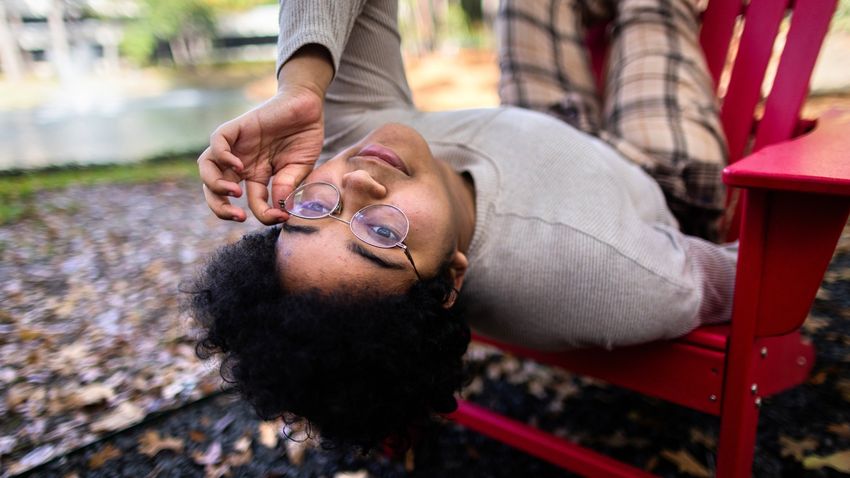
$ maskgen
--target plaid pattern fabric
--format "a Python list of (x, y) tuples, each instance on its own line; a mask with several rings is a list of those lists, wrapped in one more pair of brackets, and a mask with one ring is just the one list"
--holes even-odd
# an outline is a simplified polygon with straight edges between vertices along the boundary
[[(698, 13), (691, 0), (621, 0), (614, 5), (608, 0), (502, 0), (497, 26), (501, 75), (499, 91), (502, 103), (524, 107), (550, 114), (608, 142), (625, 157), (639, 165), (659, 183), (684, 232), (714, 240), (718, 238), (717, 222), (723, 210), (725, 193), (720, 174), (727, 161), (726, 144), (719, 121), (717, 104), (711, 80), (697, 39)], [(613, 17), (605, 90), (602, 100), (597, 95), (584, 42), (586, 25)]]

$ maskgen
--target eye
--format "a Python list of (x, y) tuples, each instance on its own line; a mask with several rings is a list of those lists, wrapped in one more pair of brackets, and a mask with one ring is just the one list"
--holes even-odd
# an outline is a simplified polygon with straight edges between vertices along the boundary
[(391, 228), (384, 225), (369, 225), (368, 230), (370, 235), (383, 243), (396, 243), (400, 242), (401, 238), (399, 234)]
[(306, 201), (299, 204), (299, 210), (304, 211), (309, 211), (314, 213), (325, 214), (329, 214), (331, 211), (331, 206), (321, 201)]

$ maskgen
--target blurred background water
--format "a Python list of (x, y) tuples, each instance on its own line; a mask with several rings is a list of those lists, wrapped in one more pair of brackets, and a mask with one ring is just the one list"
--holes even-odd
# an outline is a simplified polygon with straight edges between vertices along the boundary
[(86, 98), (72, 98), (68, 101), (58, 100), (33, 108), (0, 112), (0, 169), (27, 168), (64, 164), (110, 163), (137, 160), (170, 152), (181, 152), (199, 148), (203, 141), (218, 124), (247, 110), (254, 104), (241, 89), (212, 90), (187, 88), (168, 91), (156, 96), (137, 98), (93, 96)]

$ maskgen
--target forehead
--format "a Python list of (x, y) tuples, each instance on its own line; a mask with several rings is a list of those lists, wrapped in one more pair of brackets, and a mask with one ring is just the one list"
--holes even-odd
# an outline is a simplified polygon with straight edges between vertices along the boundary
[[(361, 290), (379, 290), (389, 292), (404, 292), (414, 283), (415, 276), (400, 248), (384, 249), (372, 247), (355, 238), (344, 223), (327, 219), (311, 221), (291, 219), (291, 227), (283, 227), (277, 243), (276, 252), (283, 287), (292, 291), (315, 289), (326, 291), (355, 288)], [(383, 267), (366, 257), (371, 254), (380, 260), (398, 267)], [(312, 227), (315, 232), (305, 233), (303, 227)]]

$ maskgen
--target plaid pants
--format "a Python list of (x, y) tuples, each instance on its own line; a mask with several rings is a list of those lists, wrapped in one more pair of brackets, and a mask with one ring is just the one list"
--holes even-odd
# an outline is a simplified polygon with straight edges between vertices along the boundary
[[(545, 112), (608, 142), (626, 158), (639, 165), (658, 182), (683, 232), (713, 240), (718, 240), (717, 222), (723, 211), (725, 192), (720, 175), (727, 162), (726, 142), (719, 122), (717, 100), (697, 36), (699, 28), (694, 0), (502, 0), (497, 25), (501, 76), (499, 88), (502, 103)], [(610, 48), (603, 92), (597, 91), (586, 46), (586, 27), (596, 22), (610, 22)]]

